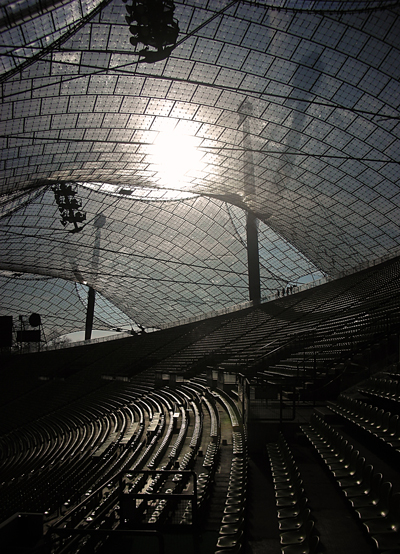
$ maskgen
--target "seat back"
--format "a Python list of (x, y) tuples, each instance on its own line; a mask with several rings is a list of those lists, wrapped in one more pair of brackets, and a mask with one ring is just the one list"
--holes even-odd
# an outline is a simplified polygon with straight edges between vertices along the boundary
[[(365, 459), (364, 457), (358, 455), (356, 461), (356, 466), (354, 475), (357, 480), (362, 480), (364, 479)], [(358, 450), (356, 452), (359, 454)]]
[(309, 554), (315, 554), (317, 553), (320, 541), (320, 539), (318, 535), (314, 534), (310, 537), (309, 544)]
[(375, 423), (377, 419), (379, 410), (378, 407), (374, 406), (369, 412), (367, 423), (369, 422), (370, 423), (375, 424)]
[(362, 480), (363, 490), (367, 493), (371, 491), (372, 487), (373, 473), (374, 469), (372, 465), (364, 465), (363, 472), (363, 476)]
[(398, 533), (400, 526), (400, 493), (396, 493), (391, 495), (390, 501), (388, 519), (389, 519), (392, 526), (396, 528)]
[(378, 501), (380, 497), (380, 493), (383, 479), (383, 475), (381, 473), (377, 473), (372, 476), (371, 483), (371, 497), (377, 501)]
[(385, 412), (383, 409), (379, 409), (376, 414), (375, 419), (372, 423), (374, 426), (380, 428), (382, 424), (383, 419)]
[(392, 493), (392, 483), (390, 482), (384, 482), (381, 486), (380, 490), (379, 499), (377, 505), (378, 507), (382, 508), (382, 510), (388, 511), (391, 499)]
[(343, 439), (340, 445), (338, 459), (343, 461), (346, 455), (347, 448), (349, 444), (347, 439)]
[(305, 536), (306, 540), (309, 540), (313, 531), (315, 523), (314, 524), (314, 520), (310, 519), (305, 523), (304, 527), (305, 531)]
[(389, 425), (388, 432), (389, 435), (395, 437), (398, 429), (399, 423), (399, 417), (397, 414), (391, 416)]
[(382, 418), (380, 429), (382, 431), (388, 431), (392, 414), (389, 412), (385, 412)]
[(345, 452), (344, 461), (344, 465), (349, 466), (351, 461), (352, 455), (354, 448), (352, 444), (347, 444)]
[(359, 458), (359, 451), (353, 448), (351, 454), (349, 465), (349, 469), (351, 473), (356, 472), (357, 466), (357, 462)]

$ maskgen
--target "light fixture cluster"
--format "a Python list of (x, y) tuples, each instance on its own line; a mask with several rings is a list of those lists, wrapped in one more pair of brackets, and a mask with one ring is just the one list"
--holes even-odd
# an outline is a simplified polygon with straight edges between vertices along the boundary
[(134, 47), (141, 43), (146, 47), (136, 53), (144, 57), (144, 61), (151, 62), (159, 61), (168, 57), (175, 46), (179, 32), (179, 27), (178, 22), (173, 18), (175, 7), (173, 0), (132, 0), (128, 5), (128, 0), (122, 0), (126, 5), (127, 16), (125, 18), (129, 26), (129, 30), (132, 35), (130, 42)]
[(81, 210), (82, 204), (82, 200), (77, 197), (77, 186), (72, 184), (58, 183), (51, 186), (54, 193), (56, 202), (61, 215), (61, 224), (65, 227), (69, 224), (73, 224), (74, 228), (69, 232), (76, 233), (83, 229), (78, 224), (83, 223), (86, 219), (86, 213)]

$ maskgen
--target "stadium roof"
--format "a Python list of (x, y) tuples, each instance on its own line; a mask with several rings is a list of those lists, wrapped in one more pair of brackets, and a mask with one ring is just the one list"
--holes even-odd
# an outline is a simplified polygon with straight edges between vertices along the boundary
[[(145, 327), (157, 327), (247, 301), (246, 210), (258, 216), (262, 298), (309, 275), (334, 277), (374, 261), (400, 254), (399, 176), (400, 148), (400, 3), (395, 1), (233, 1), (199, 0), (176, 2), (174, 16), (179, 25), (179, 37), (168, 58), (149, 64), (140, 52), (144, 44), (132, 45), (123, 0), (24, 0), (13, 2), (0, 0), (1, 36), (1, 87), (0, 256), (1, 316), (35, 311), (46, 315), (60, 333), (83, 328), (86, 286), (92, 286), (102, 297), (96, 313), (96, 326), (119, 327), (137, 322)], [(76, 221), (62, 215), (62, 198), (69, 191), (81, 213)]]

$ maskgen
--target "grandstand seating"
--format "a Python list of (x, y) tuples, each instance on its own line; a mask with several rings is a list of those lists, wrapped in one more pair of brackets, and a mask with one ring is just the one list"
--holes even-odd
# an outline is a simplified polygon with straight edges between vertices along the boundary
[[(333, 427), (318, 416), (314, 414), (309, 425), (303, 425), (302, 429), (324, 462), (338, 486), (346, 497), (353, 512), (359, 519), (370, 536), (381, 552), (383, 543), (378, 536), (381, 532), (391, 537), (386, 540), (384, 548), (389, 550), (397, 546), (398, 536), (398, 497), (399, 493), (393, 494), (393, 486), (391, 482), (385, 480), (384, 476), (380, 473), (373, 474), (373, 466), (361, 464), (361, 469), (357, 469), (357, 461), (359, 454), (348, 441), (339, 435), (335, 435)], [(353, 458), (347, 454), (355, 451), (355, 455)]]
[(345, 395), (340, 395), (336, 403), (331, 403), (330, 408), (335, 412), (357, 427), (361, 431), (368, 435), (371, 439), (379, 441), (381, 446), (388, 447), (393, 455), (398, 454), (400, 447), (400, 434), (399, 415), (384, 410), (372, 405)]
[[(394, 296), (394, 262), (383, 266), (387, 286), (382, 288), (373, 270), (356, 279), (352, 276), (239, 312), (216, 317), (211, 321), (193, 323), (167, 330), (102, 345), (67, 349), (58, 371), (54, 366), (55, 354), (50, 352), (4, 359), (0, 433), (0, 518), (3, 522), (18, 511), (44, 513), (46, 540), (53, 541), (67, 552), (112, 551), (124, 543), (111, 530), (131, 531), (136, 526), (151, 531), (182, 529), (183, 534), (199, 523), (204, 533), (204, 544), (199, 543), (200, 552), (244, 552), (251, 537), (249, 518), (253, 499), (248, 438), (248, 416), (251, 424), (251, 399), (243, 420), (244, 402), (235, 379), (226, 383), (216, 380), (213, 372), (241, 373), (241, 377), (265, 383), (273, 376), (282, 383), (292, 383), (301, 409), (302, 401), (308, 417), (315, 403), (326, 405), (324, 413), (317, 408), (308, 423), (300, 427), (309, 440), (303, 446), (316, 454), (311, 461), (328, 475), (352, 519), (366, 541), (363, 547), (367, 554), (397, 549), (400, 480), (392, 459), (400, 452), (398, 344), (399, 321), (394, 309), (400, 295)], [(270, 469), (263, 469), (272, 486), (267, 500), (276, 510), (268, 516), (275, 521), (274, 536), (269, 538), (272, 552), (299, 552), (300, 546), (310, 552), (328, 551), (329, 540), (320, 510), (312, 502), (304, 464), (292, 452), (303, 436), (296, 421), (284, 423), (278, 428), (297, 429), (268, 442)], [(313, 394), (309, 404), (304, 386), (323, 387), (331, 381), (338, 383), (326, 404), (325, 396)], [(262, 424), (274, 436), (278, 422)], [(99, 539), (95, 532), (102, 530), (108, 538)], [(165, 380), (169, 372), (180, 378)], [(13, 372), (22, 383), (12, 380)]]
[[(267, 449), (274, 486), (276, 507), (278, 511), (280, 542), (282, 546), (282, 552), (293, 552), (295, 546), (309, 552), (316, 552), (319, 544), (319, 537), (315, 530), (314, 521), (311, 516), (311, 511), (307, 504), (307, 494), (303, 487), (303, 482), (289, 447), (281, 433), (277, 444), (269, 443)], [(288, 508), (292, 510), (287, 513), (285, 518), (282, 509)]]

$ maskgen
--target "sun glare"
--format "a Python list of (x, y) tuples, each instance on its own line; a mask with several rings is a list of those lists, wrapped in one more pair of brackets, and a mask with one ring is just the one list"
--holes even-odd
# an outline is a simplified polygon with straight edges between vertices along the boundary
[(160, 179), (159, 184), (168, 187), (175, 188), (179, 185), (189, 184), (191, 172), (199, 172), (205, 167), (202, 161), (203, 153), (196, 149), (200, 140), (195, 137), (174, 131), (160, 132), (151, 150), (152, 161), (157, 168)]

